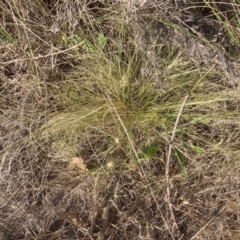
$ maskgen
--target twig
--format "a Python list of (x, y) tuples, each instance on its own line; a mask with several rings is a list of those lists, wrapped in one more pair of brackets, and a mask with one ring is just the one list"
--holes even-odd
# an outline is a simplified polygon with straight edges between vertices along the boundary
[(10, 61), (4, 62), (0, 62), (0, 64), (8, 64), (16, 62), (19, 62), (31, 60), (36, 60), (52, 56), (67, 52), (80, 46), (84, 44), (84, 41), (81, 42), (69, 48), (62, 50), (56, 51), (58, 52), (50, 53), (45, 55), (41, 55), (36, 57), (32, 57), (19, 59), (15, 59)]
[(168, 231), (171, 236), (172, 239), (174, 240), (174, 237), (172, 233), (171, 232), (170, 228), (167, 223), (167, 221), (166, 221), (159, 205), (155, 195), (154, 194), (153, 189), (152, 189), (148, 179), (139, 159), (137, 152), (135, 148), (132, 140), (128, 133), (127, 129), (126, 129), (125, 125), (122, 120), (118, 113), (116, 108), (112, 102), (108, 94), (106, 95), (116, 114), (123, 128), (129, 142), (131, 146), (136, 158), (138, 159), (140, 166), (141, 169), (144, 177), (146, 181), (152, 196), (154, 201), (156, 204), (158, 210)]
[(174, 127), (170, 141), (169, 149), (166, 163), (165, 174), (166, 182), (167, 190), (166, 188), (167, 194), (167, 200), (169, 207), (170, 212), (172, 220), (173, 220), (174, 229), (177, 233), (177, 234), (180, 239), (181, 233), (178, 226), (174, 213), (171, 201), (170, 180), (169, 182), (169, 169), (170, 161), (172, 150), (173, 143), (175, 136), (177, 128), (178, 122), (179, 124), (180, 117), (182, 113), (184, 107), (189, 97), (189, 93), (188, 95), (186, 95), (179, 111)]

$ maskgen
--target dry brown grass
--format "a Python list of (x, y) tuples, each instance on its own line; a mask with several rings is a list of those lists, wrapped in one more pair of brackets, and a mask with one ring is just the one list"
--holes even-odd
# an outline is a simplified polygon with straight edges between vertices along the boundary
[[(183, 1), (163, 2), (157, 6), (151, 1), (138, 5), (122, 5), (119, 0), (106, 3), (99, 1), (46, 1), (42, 0), (30, 1), (10, 0), (0, 2), (0, 157), (0, 240), (111, 239), (240, 239), (239, 188), (239, 141), (240, 137), (239, 124), (239, 23), (240, 6), (233, 0), (222, 3), (203, 1), (189, 1), (186, 6)], [(141, 150), (157, 142), (158, 152), (149, 158), (140, 158)], [(172, 143), (171, 136), (183, 99), (190, 94), (174, 131), (176, 135)], [(167, 165), (168, 150), (171, 145), (180, 151), (178, 157), (172, 151)], [(169, 171), (169, 180), (165, 175), (166, 166)], [(180, 234), (176, 234), (176, 224)], [(214, 33), (215, 40), (209, 32)]]

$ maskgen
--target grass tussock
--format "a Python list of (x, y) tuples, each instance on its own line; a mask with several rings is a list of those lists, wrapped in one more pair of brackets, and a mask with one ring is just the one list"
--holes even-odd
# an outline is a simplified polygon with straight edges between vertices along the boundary
[(0, 155), (0, 239), (202, 239), (235, 239), (239, 237), (238, 191), (239, 159), (239, 79), (238, 75), (239, 27), (239, 5), (232, 0), (225, 3), (205, 1), (181, 1), (177, 4), (168, 2), (155, 5), (150, 1), (142, 5), (126, 4), (120, 1), (105, 3), (101, 1), (10, 1), (0, 3), (1, 14), (0, 37)]

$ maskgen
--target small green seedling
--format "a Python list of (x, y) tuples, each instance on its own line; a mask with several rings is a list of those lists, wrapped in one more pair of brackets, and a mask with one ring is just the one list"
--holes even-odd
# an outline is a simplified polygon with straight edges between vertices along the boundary
[(154, 157), (158, 149), (158, 145), (157, 143), (154, 143), (150, 144), (143, 148), (139, 154), (138, 155), (138, 161), (150, 160), (153, 156)]
[(190, 146), (192, 149), (193, 150), (197, 153), (199, 154), (203, 154), (206, 153), (205, 149), (201, 147), (196, 146), (191, 144)]
[(73, 34), (69, 36), (64, 36), (62, 37), (63, 41), (67, 44), (74, 45), (74, 44), (78, 44), (82, 43), (80, 47), (87, 52), (88, 52), (92, 53), (97, 51), (98, 49), (103, 50), (105, 46), (107, 41), (106, 38), (103, 33), (99, 33), (97, 37), (97, 40), (96, 45), (92, 43), (87, 39), (83, 37), (78, 34)]
[(185, 165), (184, 157), (183, 153), (177, 148), (175, 147), (173, 148), (177, 158), (181, 167), (183, 175), (187, 178), (188, 177), (187, 172)]

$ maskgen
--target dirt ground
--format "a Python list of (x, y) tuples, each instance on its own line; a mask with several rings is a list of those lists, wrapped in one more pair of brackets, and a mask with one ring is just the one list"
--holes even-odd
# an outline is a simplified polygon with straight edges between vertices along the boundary
[[(82, 28), (87, 32), (92, 27), (84, 21), (86, 11), (92, 22), (100, 16), (113, 19), (117, 16), (119, 8), (125, 9), (124, 22), (132, 30), (131, 35), (136, 48), (145, 55), (140, 71), (143, 77), (149, 75), (156, 80), (153, 87), (168, 92), (167, 80), (162, 73), (164, 65), (162, 52), (157, 50), (159, 46), (169, 45), (183, 49), (185, 56), (192, 61), (194, 68), (213, 69), (217, 76), (213, 78), (213, 86), (209, 95), (214, 94), (220, 89), (239, 91), (240, 85), (240, 45), (236, 44), (216, 17), (211, 7), (207, 7), (205, 1), (144, 1), (124, 3), (120, 1), (43, 1), (12, 1), (0, 3), (0, 16), (2, 24), (17, 41), (11, 41), (9, 36), (3, 32), (1, 25), (0, 62), (0, 240), (35, 240), (100, 239), (104, 240), (133, 239), (182, 239), (211, 240), (240, 239), (240, 222), (239, 203), (240, 183), (239, 141), (240, 137), (239, 118), (220, 125), (213, 120), (210, 125), (203, 123), (188, 125), (176, 144), (188, 144), (188, 137), (195, 133), (190, 144), (203, 147), (197, 152), (192, 151), (186, 152), (188, 177), (184, 176), (178, 164), (170, 163), (170, 181), (171, 201), (175, 222), (169, 209), (165, 172), (168, 144), (161, 142), (157, 153), (149, 161), (139, 164), (131, 165), (127, 151), (120, 147), (117, 138), (109, 151), (108, 143), (112, 139), (104, 131), (111, 131), (111, 126), (100, 130), (93, 129), (88, 140), (79, 135), (77, 145), (84, 162), (79, 158), (70, 167), (67, 147), (55, 147), (65, 141), (64, 135), (59, 137), (61, 141), (55, 142), (50, 135), (44, 138), (39, 131), (44, 125), (48, 130), (48, 122), (51, 114), (62, 110), (65, 106), (59, 93), (63, 82), (69, 80), (65, 77), (82, 61), (65, 55), (65, 48), (58, 43), (63, 39), (62, 31), (69, 27), (73, 33)], [(229, 1), (215, 3), (230, 23), (236, 13), (236, 8), (240, 9), (240, 2)], [(102, 164), (102, 152), (106, 152), (113, 157), (114, 166), (101, 171), (94, 170)], [(230, 100), (225, 103), (227, 108), (239, 112), (239, 101)], [(135, 134), (140, 141), (146, 137), (136, 130)], [(162, 136), (161, 128), (156, 126), (155, 131), (156, 136)], [(110, 32), (108, 28), (103, 22), (103, 28)], [(239, 24), (236, 35), (240, 37)]]

